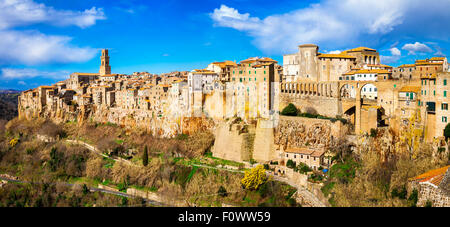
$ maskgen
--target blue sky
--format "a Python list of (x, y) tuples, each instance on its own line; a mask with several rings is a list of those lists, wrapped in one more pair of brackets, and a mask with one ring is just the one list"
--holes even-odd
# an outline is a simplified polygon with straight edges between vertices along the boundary
[(282, 63), (282, 55), (295, 52), (298, 44), (315, 43), (320, 46), (320, 51), (332, 53), (359, 46), (375, 47), (382, 56), (382, 63), (395, 66), (405, 63), (413, 63), (415, 59), (424, 59), (428, 57), (447, 55), (449, 51), (450, 19), (450, 0), (437, 0), (425, 3), (419, 0), (311, 0), (307, 1), (291, 0), (229, 0), (225, 1), (207, 0), (186, 1), (178, 0), (155, 1), (129, 0), (65, 0), (0, 0), (0, 89), (10, 88), (23, 90), (63, 80), (72, 72), (98, 72), (100, 49), (109, 48), (113, 73), (131, 73), (139, 70), (157, 73), (204, 68), (212, 61), (234, 60), (238, 61), (255, 56), (269, 56)]

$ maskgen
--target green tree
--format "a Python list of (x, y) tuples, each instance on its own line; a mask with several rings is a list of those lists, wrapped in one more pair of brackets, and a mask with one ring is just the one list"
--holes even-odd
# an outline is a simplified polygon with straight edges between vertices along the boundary
[(416, 189), (415, 188), (409, 197), (408, 200), (409, 204), (411, 207), (415, 207), (417, 206), (418, 198), (418, 190)]
[(294, 161), (290, 159), (289, 159), (286, 164), (287, 167), (292, 169), (296, 167), (296, 165)]
[(448, 124), (447, 125), (444, 130), (444, 135), (447, 141), (449, 137), (450, 139), (450, 123)]
[(291, 103), (283, 109), (281, 113), (282, 115), (289, 116), (297, 116), (298, 114), (298, 110), (295, 106), (295, 105)]
[(89, 189), (86, 184), (83, 184), (82, 189), (82, 191), (83, 195), (87, 195), (89, 193)]
[(143, 158), (143, 165), (146, 166), (148, 165), (148, 150), (147, 146), (145, 146), (143, 155), (142, 160)]

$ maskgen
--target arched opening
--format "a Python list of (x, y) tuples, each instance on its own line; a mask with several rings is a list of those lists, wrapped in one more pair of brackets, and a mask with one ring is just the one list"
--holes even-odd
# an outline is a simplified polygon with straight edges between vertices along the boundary
[(370, 84), (366, 84), (362, 87), (360, 92), (361, 98), (363, 101), (363, 105), (366, 101), (366, 103), (374, 104), (375, 101), (375, 104), (378, 98), (378, 91), (377, 87), (373, 84), (369, 83)]
[(356, 90), (354, 85), (350, 84), (346, 84), (342, 86), (340, 90), (340, 94), (341, 98), (351, 99), (355, 99), (356, 97)]

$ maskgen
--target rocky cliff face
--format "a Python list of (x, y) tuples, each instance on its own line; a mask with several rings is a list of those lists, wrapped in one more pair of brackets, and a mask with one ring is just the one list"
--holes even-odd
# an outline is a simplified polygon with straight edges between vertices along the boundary
[(328, 120), (294, 117), (289, 117), (281, 116), (279, 123), (275, 131), (275, 144), (280, 149), (285, 149), (289, 147), (327, 147), (334, 146), (338, 139), (345, 134), (345, 128), (340, 121), (332, 122)]
[(166, 138), (172, 138), (181, 133), (188, 134), (192, 134), (198, 131), (212, 130), (215, 126), (215, 122), (209, 119), (200, 117), (194, 118), (181, 117), (177, 118), (165, 117), (160, 117), (150, 111), (140, 110), (130, 110), (115, 108), (101, 107), (91, 106), (93, 107), (83, 106), (82, 107), (68, 111), (60, 109), (53, 110), (47, 107), (42, 110), (38, 110), (37, 108), (24, 108), (19, 107), (20, 111), (19, 110), (20, 117), (28, 119), (39, 118), (43, 118), (50, 119), (57, 123), (61, 123), (69, 121), (78, 122), (78, 124), (82, 124), (86, 122), (112, 123), (127, 128), (138, 129), (146, 131), (154, 136)]

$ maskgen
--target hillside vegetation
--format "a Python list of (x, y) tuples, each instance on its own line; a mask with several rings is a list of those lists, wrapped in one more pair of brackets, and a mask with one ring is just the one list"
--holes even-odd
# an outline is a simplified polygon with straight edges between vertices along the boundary
[[(296, 206), (295, 200), (291, 199), (296, 190), (291, 187), (278, 182), (267, 181), (256, 190), (245, 190), (240, 182), (244, 174), (236, 171), (232, 172), (214, 168), (219, 164), (237, 165), (235, 163), (210, 157), (210, 148), (214, 141), (213, 135), (205, 131), (190, 136), (182, 135), (172, 139), (155, 138), (139, 131), (129, 131), (113, 124), (104, 124), (88, 123), (80, 126), (75, 122), (68, 122), (60, 125), (40, 119), (30, 121), (14, 119), (6, 124), (0, 125), (0, 173), (7, 173), (18, 177), (22, 180), (36, 182), (67, 182), (83, 184), (93, 187), (104, 185), (116, 188), (121, 191), (126, 192), (127, 188), (131, 188), (158, 193), (168, 204), (178, 201), (187, 201), (190, 205), (201, 206), (221, 206), (225, 204), (240, 206)], [(84, 146), (70, 144), (67, 140), (78, 140), (94, 145), (107, 157), (91, 152)], [(102, 200), (85, 199), (80, 202), (80, 206), (96, 205), (102, 206)], [(55, 142), (45, 142), (37, 139), (37, 135), (55, 138)], [(148, 150), (148, 165), (144, 167), (142, 158), (146, 146)], [(30, 189), (31, 197), (44, 196), (41, 192), (33, 192), (41, 189)], [(16, 206), (2, 198), (2, 206)], [(36, 203), (36, 198), (29, 203), (22, 203), (19, 205), (31, 206)], [(7, 189), (11, 191), (20, 189), (15, 187)], [(60, 202), (71, 205), (70, 201)], [(73, 196), (68, 192), (67, 198)], [(211, 166), (204, 169), (200, 166)], [(51, 203), (43, 203), (45, 207)], [(59, 196), (52, 194), (51, 198)], [(128, 162), (116, 161), (120, 159)], [(51, 199), (52, 204), (56, 203)], [(2, 195), (8, 197), (6, 193)]]

